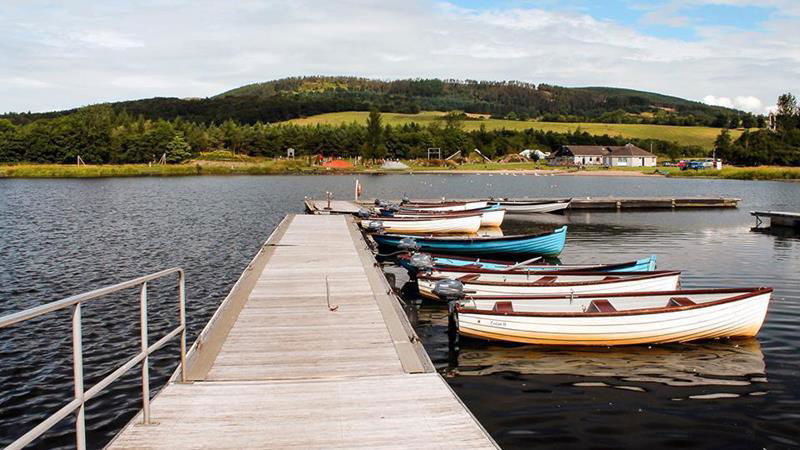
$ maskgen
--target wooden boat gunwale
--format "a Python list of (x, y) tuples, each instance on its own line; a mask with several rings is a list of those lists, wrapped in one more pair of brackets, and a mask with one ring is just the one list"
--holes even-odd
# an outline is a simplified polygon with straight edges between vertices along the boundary
[[(516, 282), (494, 281), (466, 280), (464, 284), (491, 286), (537, 287), (541, 286), (554, 287), (600, 285), (623, 282), (636, 281), (680, 275), (682, 271), (663, 271), (641, 272), (621, 272), (616, 275), (609, 275), (603, 272), (580, 272), (558, 271), (536, 271), (535, 276), (596, 276), (616, 277), (611, 279), (571, 282), (551, 282), (547, 283), (539, 282)], [(416, 279), (430, 281), (448, 279), (448, 277), (436, 277), (425, 274), (418, 274)]]
[(537, 206), (549, 204), (566, 203), (570, 203), (574, 198), (565, 198), (563, 199), (552, 199), (532, 200), (528, 201), (524, 200), (508, 200), (492, 199), (487, 201), (491, 203), (496, 204), (502, 207), (503, 205), (514, 206)]
[(510, 296), (483, 296), (467, 297), (475, 299), (509, 301), (513, 304), (513, 300), (532, 299), (540, 300), (555, 299), (582, 298), (601, 298), (606, 299), (618, 297), (642, 297), (646, 296), (687, 295), (719, 294), (749, 291), (742, 294), (717, 300), (692, 305), (678, 306), (667, 306), (656, 308), (647, 308), (606, 312), (543, 312), (521, 311), (502, 311), (471, 308), (465, 307), (460, 301), (455, 305), (458, 313), (470, 314), (504, 316), (525, 317), (604, 317), (638, 315), (655, 314), (690, 310), (725, 304), (774, 292), (774, 288), (764, 287), (756, 288), (730, 288), (668, 291), (651, 291), (627, 293), (618, 293), (576, 294), (572, 296), (549, 296), (545, 295), (539, 296), (516, 297)]
[(485, 200), (478, 200), (474, 201), (458, 201), (435, 203), (404, 203), (399, 205), (400, 210), (422, 210), (446, 207), (455, 207), (462, 206), (466, 207), (471, 204), (484, 203), (484, 205), (476, 208), (469, 209), (469, 211), (479, 209), (490, 207), (489, 202)]
[[(504, 274), (515, 275), (524, 275), (539, 274), (543, 272), (557, 272), (565, 274), (573, 275), (579, 272), (614, 272), (614, 268), (623, 268), (638, 265), (640, 261), (639, 259), (625, 262), (610, 264), (572, 264), (575, 266), (581, 266), (584, 268), (569, 269), (570, 265), (537, 264), (533, 263), (524, 266), (532, 266), (544, 268), (552, 267), (554, 269), (550, 271), (546, 269), (527, 270), (521, 269), (492, 269), (484, 268), (479, 266), (479, 260), (492, 264), (505, 264), (511, 266), (519, 263), (509, 261), (493, 260), (478, 258), (461, 258), (456, 255), (447, 255), (428, 253), (432, 258), (440, 258), (470, 260), (475, 260), (477, 263), (461, 265), (433, 264), (433, 271), (440, 271), (466, 273)], [(398, 259), (410, 260), (410, 254), (398, 255)], [(652, 260), (652, 256), (646, 259)], [(624, 272), (629, 274), (634, 272)]]
[(395, 221), (400, 222), (423, 221), (428, 221), (452, 219), (456, 219), (468, 217), (473, 217), (477, 216), (482, 217), (483, 213), (464, 212), (462, 215), (454, 216), (443, 216), (421, 217), (405, 217), (383, 216), (371, 216), (366, 219), (360, 219), (363, 221)]
[(441, 242), (450, 242), (459, 241), (480, 242), (495, 241), (518, 240), (542, 237), (566, 232), (566, 226), (562, 226), (554, 230), (536, 234), (532, 234), (514, 235), (498, 237), (483, 236), (463, 238), (464, 237), (454, 237), (427, 235), (409, 235), (393, 233), (384, 233), (382, 236), (397, 238), (411, 237), (417, 240), (427, 240)]
[(402, 209), (394, 213), (394, 215), (388, 216), (374, 216), (377, 217), (386, 217), (391, 218), (396, 217), (399, 213), (401, 219), (403, 216), (426, 217), (426, 216), (437, 217), (473, 215), (479, 214), (481, 215), (492, 212), (505, 211), (502, 207), (486, 207), (478, 209), (462, 211), (426, 211), (406, 210)]

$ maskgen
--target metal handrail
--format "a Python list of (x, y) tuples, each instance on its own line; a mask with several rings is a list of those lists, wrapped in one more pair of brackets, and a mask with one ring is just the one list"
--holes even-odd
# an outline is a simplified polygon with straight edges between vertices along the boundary
[[(86, 449), (85, 403), (105, 389), (110, 384), (136, 365), (142, 362), (143, 424), (150, 424), (149, 355), (159, 349), (176, 336), (180, 336), (180, 361), (181, 381), (186, 382), (185, 274), (182, 268), (172, 268), (131, 280), (84, 293), (8, 315), (0, 317), (0, 328), (4, 328), (59, 310), (72, 307), (74, 399), (65, 405), (38, 425), (10, 444), (7, 449), (21, 449), (43, 434), (71, 413), (76, 413), (76, 445), (79, 450)], [(84, 389), (83, 372), (81, 309), (82, 303), (122, 290), (134, 287), (141, 285), (140, 293), (141, 351), (113, 372), (87, 390)], [(180, 324), (152, 345), (148, 345), (147, 310), (147, 282), (178, 272)]]

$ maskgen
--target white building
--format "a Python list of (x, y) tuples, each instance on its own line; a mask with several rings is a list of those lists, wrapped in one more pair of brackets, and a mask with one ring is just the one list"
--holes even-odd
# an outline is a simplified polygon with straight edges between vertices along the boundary
[(655, 167), (657, 164), (657, 156), (632, 144), (629, 143), (624, 146), (619, 146), (607, 147), (609, 153), (604, 156), (603, 165), (610, 167)]
[(602, 166), (613, 167), (655, 167), (657, 163), (657, 156), (629, 143), (624, 146), (598, 146), (576, 145), (565, 145), (551, 155), (549, 163), (553, 165)]
[(560, 148), (551, 154), (549, 160), (549, 165), (602, 165), (604, 156), (608, 153), (607, 147), (599, 146), (577, 145), (565, 145)]

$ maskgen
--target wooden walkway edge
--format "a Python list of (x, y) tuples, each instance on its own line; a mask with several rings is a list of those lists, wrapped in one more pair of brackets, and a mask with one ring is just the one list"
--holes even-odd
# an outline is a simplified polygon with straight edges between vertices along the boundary
[(175, 376), (151, 402), (153, 425), (142, 425), (139, 413), (108, 446), (114, 448), (497, 448), (495, 443), (434, 368), (351, 216), (288, 215), (275, 229), (193, 345), (187, 359), (191, 383), (180, 383)]

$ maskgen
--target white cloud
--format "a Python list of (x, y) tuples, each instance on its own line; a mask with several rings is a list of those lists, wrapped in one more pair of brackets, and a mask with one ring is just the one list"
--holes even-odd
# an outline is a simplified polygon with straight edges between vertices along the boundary
[(703, 102), (709, 105), (726, 107), (729, 108), (734, 108), (733, 100), (728, 97), (716, 97), (712, 95), (707, 95), (703, 98)]
[(112, 31), (93, 30), (68, 33), (68, 37), (75, 41), (85, 44), (92, 47), (112, 49), (126, 49), (144, 47), (144, 43), (138, 40), (133, 39)]
[(127, 89), (145, 89), (160, 90), (177, 87), (177, 85), (166, 80), (155, 77), (134, 75), (132, 76), (125, 76), (114, 78), (110, 83), (111, 85)]
[(51, 87), (51, 84), (37, 79), (27, 77), (17, 76), (12, 76), (10, 77), (0, 78), (0, 84), (4, 84), (13, 86), (17, 87), (28, 88), (34, 88), (34, 89)]
[(707, 104), (712, 105), (738, 109), (749, 112), (760, 114), (769, 113), (772, 107), (770, 106), (765, 106), (763, 102), (758, 98), (754, 96), (744, 96), (728, 97), (722, 96), (706, 95), (702, 101)]
[(738, 96), (734, 98), (734, 103), (740, 109), (751, 112), (761, 112), (764, 108), (763, 104), (761, 100), (753, 96)]
[[(599, 85), (636, 88), (700, 100), (710, 93), (724, 94), (708, 101), (727, 101), (734, 107), (756, 110), (782, 93), (798, 87), (800, 33), (796, 33), (796, 18), (788, 16), (789, 0), (763, 0), (770, 4), (785, 4), (758, 32), (706, 27), (695, 41), (658, 38), (607, 20), (601, 20), (581, 12), (526, 7), (524, 2), (511, 2), (516, 7), (475, 10), (427, 0), (392, 2), (377, 0), (300, 0), (285, 3), (269, 0), (223, 3), (212, 0), (147, 0), (130, 7), (121, 2), (94, 2), (87, 0), (54, 3), (41, 0), (7, 0), (0, 21), (0, 108), (7, 110), (51, 110), (98, 102), (167, 95), (182, 97), (205, 97), (248, 83), (295, 75), (349, 75), (382, 78), (430, 77), (528, 81), (572, 86)], [(684, 2), (740, 2), (746, 0), (680, 0)]]

